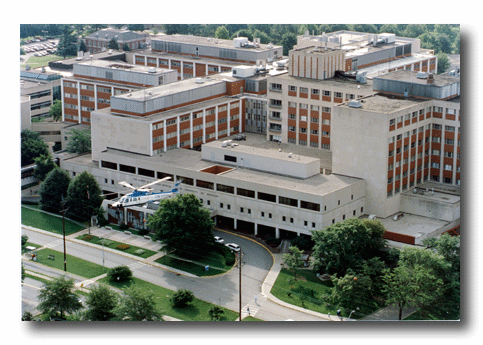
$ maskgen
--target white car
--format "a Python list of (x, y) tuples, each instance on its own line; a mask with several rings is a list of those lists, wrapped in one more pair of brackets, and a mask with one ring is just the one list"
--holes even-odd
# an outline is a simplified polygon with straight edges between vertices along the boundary
[(232, 251), (239, 252), (240, 250), (240, 246), (234, 243), (229, 243), (224, 245), (229, 248)]
[(224, 242), (224, 238), (223, 240), (222, 238), (218, 236), (214, 236), (215, 241), (216, 243), (220, 243), (220, 244)]

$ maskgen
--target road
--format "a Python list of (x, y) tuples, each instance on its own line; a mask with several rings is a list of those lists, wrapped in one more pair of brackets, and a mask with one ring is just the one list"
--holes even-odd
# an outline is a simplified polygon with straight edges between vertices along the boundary
[[(133, 276), (172, 290), (187, 289), (192, 290), (196, 297), (202, 300), (223, 306), (229, 309), (239, 311), (239, 271), (236, 267), (224, 275), (199, 278), (180, 275), (145, 262), (105, 250), (104, 255), (104, 265), (109, 268), (121, 265), (129, 266), (133, 272)], [(246, 316), (247, 307), (249, 307), (251, 315), (263, 320), (276, 321), (282, 321), (288, 319), (299, 321), (324, 321), (324, 319), (278, 305), (261, 295), (261, 287), (273, 263), (272, 255), (264, 248), (252, 240), (229, 233), (216, 231), (215, 234), (225, 238), (225, 243), (234, 242), (241, 246), (242, 258), (242, 317)], [(103, 249), (66, 240), (66, 250), (68, 254), (102, 265), (103, 261)], [(63, 253), (63, 242), (61, 237), (23, 228), (21, 232), (29, 237), (29, 242), (48, 247)], [(27, 270), (35, 271), (48, 276), (57, 276), (63, 274), (63, 272), (29, 261), (24, 261)], [(31, 290), (25, 297), (27, 302), (36, 301)], [(74, 277), (76, 283), (82, 282), (82, 278)], [(257, 300), (255, 303), (255, 295), (257, 295)], [(90, 282), (86, 280), (85, 285)]]

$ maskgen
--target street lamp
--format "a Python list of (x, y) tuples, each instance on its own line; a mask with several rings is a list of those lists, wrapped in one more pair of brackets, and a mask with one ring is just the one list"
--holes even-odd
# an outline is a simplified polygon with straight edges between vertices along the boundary
[(65, 212), (70, 208), (65, 209), (65, 202), (63, 196), (62, 197), (62, 204), (63, 210), (59, 211), (62, 213), (63, 217), (63, 241), (64, 259), (64, 270), (66, 273), (66, 250), (65, 231)]

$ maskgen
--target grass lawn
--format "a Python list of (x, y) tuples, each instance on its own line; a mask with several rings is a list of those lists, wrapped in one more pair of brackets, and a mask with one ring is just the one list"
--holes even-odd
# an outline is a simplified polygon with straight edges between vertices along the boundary
[(244, 318), (243, 317), (242, 321), (265, 321), (251, 316), (248, 316)]
[[(140, 257), (145, 258), (150, 257), (158, 252), (154, 251), (134, 246), (125, 244), (123, 243), (110, 240), (105, 240), (104, 244), (106, 248), (107, 247), (131, 254), (136, 255)], [(102, 240), (103, 238), (87, 234), (78, 237), (76, 238), (95, 244), (102, 245)], [(124, 250), (116, 247), (116, 246), (120, 245), (128, 246), (128, 248)], [(137, 254), (136, 251), (141, 250), (144, 252), (141, 254)]]
[(275, 283), (271, 290), (271, 292), (274, 296), (283, 301), (294, 305), (325, 314), (331, 313), (331, 315), (335, 315), (338, 308), (334, 306), (329, 307), (323, 298), (324, 294), (330, 294), (333, 286), (331, 281), (324, 282), (317, 278), (315, 272), (311, 270), (299, 270), (297, 274), (298, 280), (292, 284), (291, 281), (295, 275), (287, 269), (282, 269), (279, 274)]
[[(25, 207), (21, 207), (21, 220), (22, 224), (44, 230), (53, 232), (59, 234), (63, 234), (63, 222), (62, 217), (53, 216), (40, 211), (34, 210)], [(85, 229), (86, 228), (71, 221), (66, 219), (65, 222), (65, 234), (68, 235)]]
[[(227, 250), (222, 252), (227, 256), (233, 256), (228, 258), (214, 249), (209, 256), (193, 256), (189, 258), (179, 258), (170, 255), (166, 255), (154, 261), (166, 266), (172, 267), (198, 276), (211, 276), (224, 273), (230, 270), (234, 264), (234, 255)], [(233, 264), (227, 264), (227, 260), (233, 262)], [(209, 269), (205, 270), (205, 265), (209, 265)]]
[[(28, 65), (32, 68), (37, 68), (43, 66), (47, 66), (50, 61), (53, 61), (65, 59), (61, 56), (56, 55), (54, 54), (50, 54), (52, 55), (48, 55), (39, 57), (35, 56), (31, 56), (25, 63), (20, 66), (22, 67), (26, 67), (24, 66)], [(70, 57), (65, 57), (68, 58)]]
[[(174, 308), (169, 300), (175, 291), (170, 290), (148, 282), (134, 277), (128, 282), (118, 283), (109, 281), (108, 276), (98, 281), (121, 289), (131, 284), (134, 284), (142, 289), (152, 291), (156, 297), (156, 302), (158, 307), (162, 312), (165, 315), (186, 321), (211, 321), (208, 312), (212, 305), (212, 304), (195, 298), (191, 304), (184, 308)], [(225, 312), (222, 321), (233, 321), (237, 319), (238, 315), (239, 314), (234, 311), (223, 308), (224, 312)]]
[[(71, 273), (87, 278), (92, 278), (108, 272), (109, 269), (102, 266), (67, 254), (66, 256), (67, 268), (67, 272)], [(63, 252), (56, 251), (48, 248), (46, 248), (36, 252), (37, 256), (37, 262), (58, 269), (63, 270), (64, 268)], [(50, 254), (54, 255), (56, 259), (47, 259)]]

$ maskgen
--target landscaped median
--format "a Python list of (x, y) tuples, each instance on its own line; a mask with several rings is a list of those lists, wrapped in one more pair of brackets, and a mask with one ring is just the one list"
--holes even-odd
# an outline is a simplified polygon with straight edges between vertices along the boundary
[(124, 243), (119, 242), (88, 234), (84, 234), (76, 238), (90, 243), (121, 251), (130, 254), (138, 256), (142, 258), (147, 258), (157, 253), (158, 252), (154, 251)]

